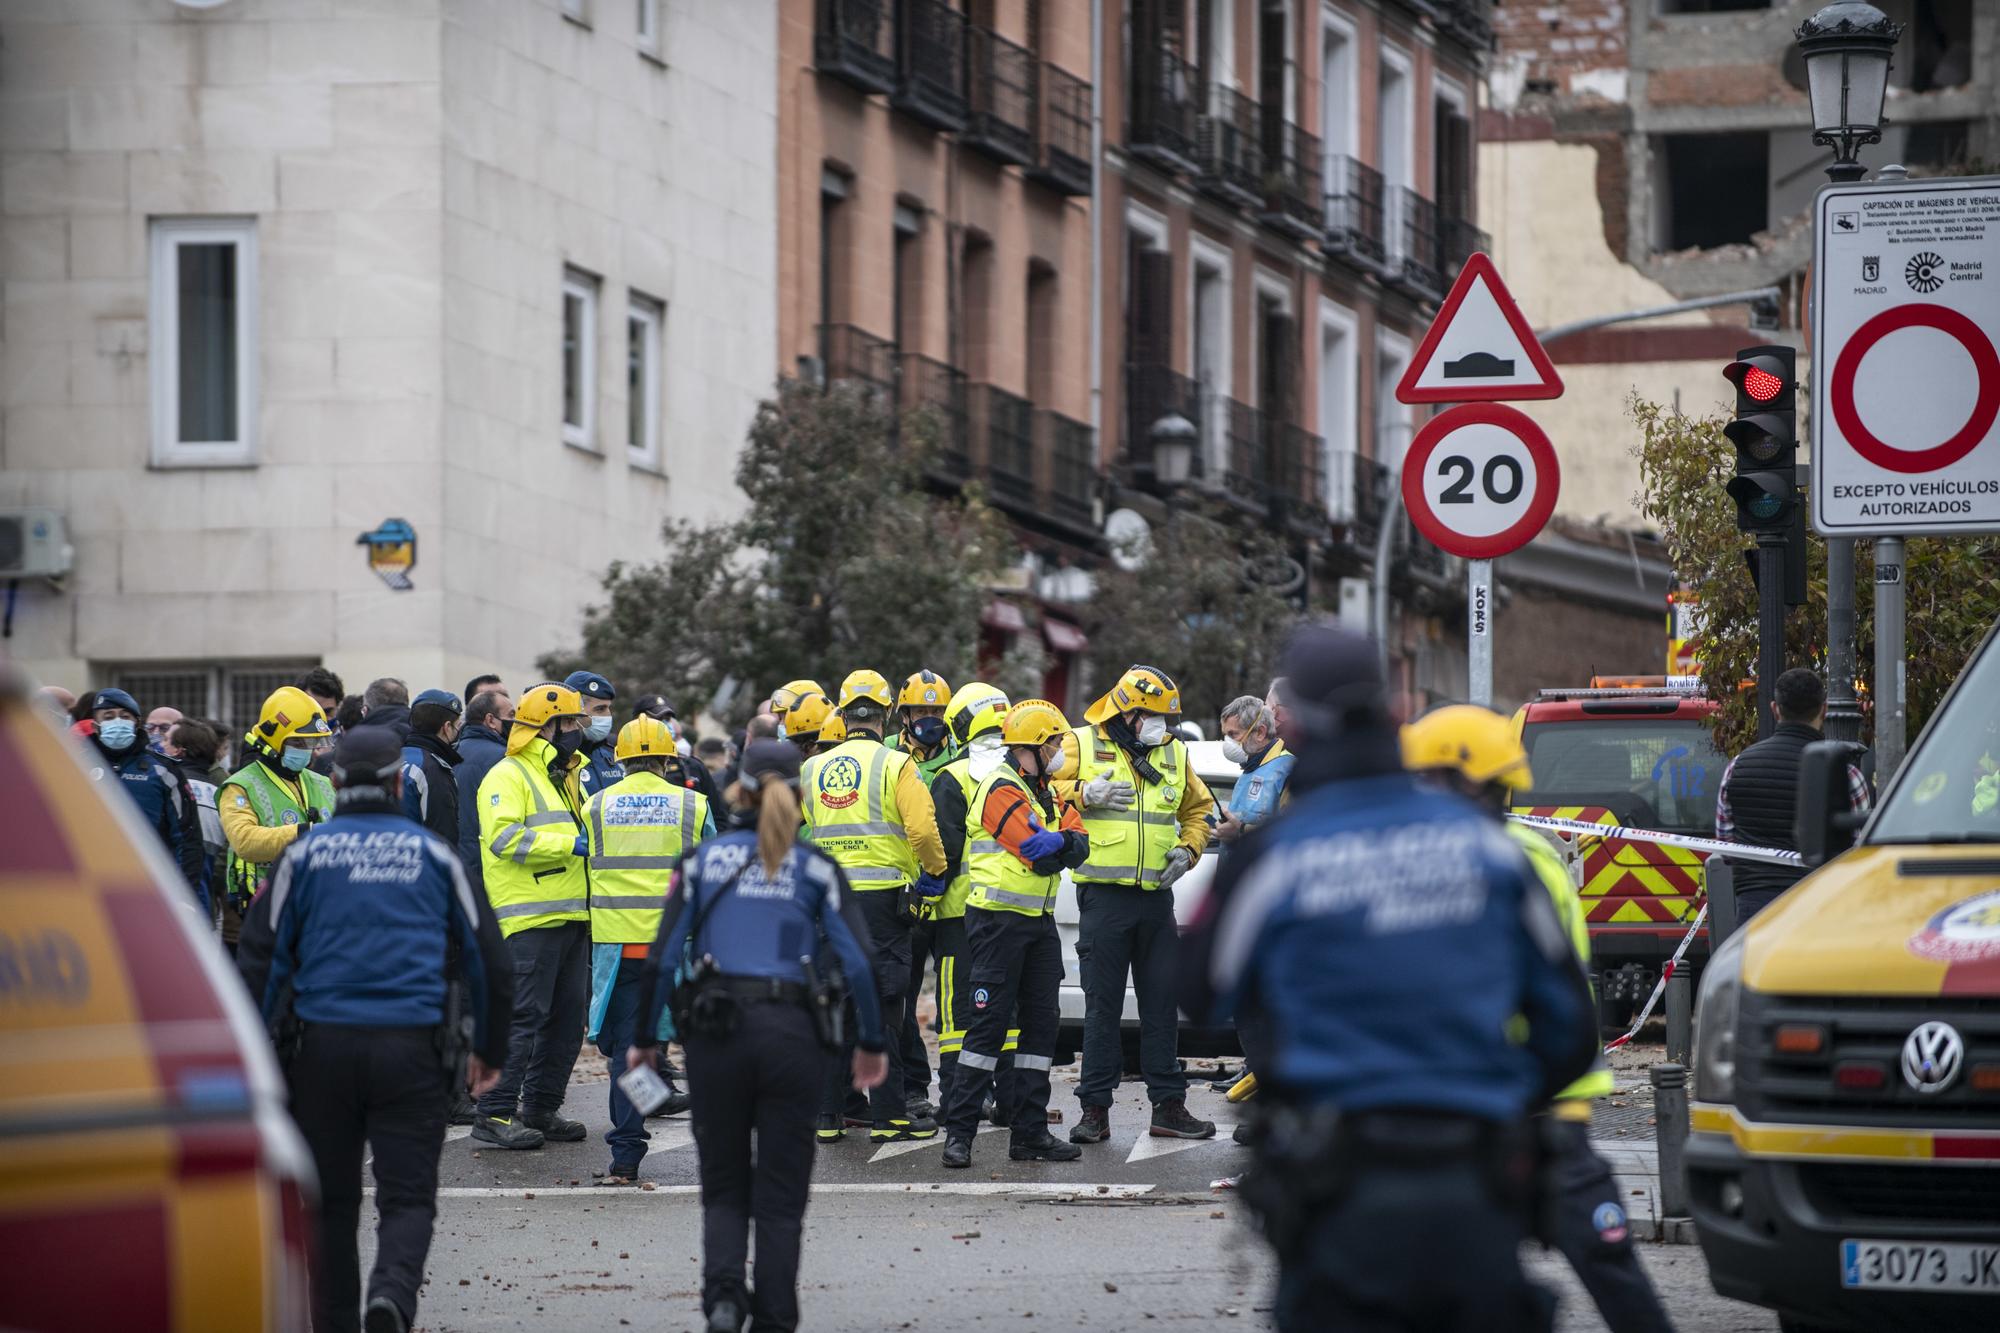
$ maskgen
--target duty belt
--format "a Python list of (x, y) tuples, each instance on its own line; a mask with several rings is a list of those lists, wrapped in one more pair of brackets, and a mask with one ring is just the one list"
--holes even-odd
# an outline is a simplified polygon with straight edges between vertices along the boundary
[(803, 982), (772, 977), (724, 976), (711, 981), (708, 986), (722, 989), (740, 1001), (747, 1003), (782, 1003), (805, 1004), (809, 997), (809, 989)]

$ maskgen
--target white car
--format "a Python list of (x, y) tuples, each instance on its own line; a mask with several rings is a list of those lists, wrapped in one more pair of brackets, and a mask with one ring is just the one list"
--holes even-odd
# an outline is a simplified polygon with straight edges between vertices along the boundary
[[(1075, 887), (1068, 872), (1063, 873), (1054, 913), (1063, 948), (1064, 978), (1061, 989), (1057, 1063), (1069, 1063), (1081, 1049), (1085, 1003), (1076, 950), (1079, 927), (1079, 912)], [(1241, 773), (1240, 766), (1222, 755), (1223, 742), (1203, 740), (1186, 743), (1192, 767), (1215, 797), (1218, 819)], [(1213, 840), (1202, 857), (1172, 888), (1176, 918), (1183, 932), (1208, 895), (1218, 863), (1222, 843)], [(1181, 1019), (1179, 1052), (1184, 1058), (1240, 1053), (1233, 1027), (1217, 1030), (1197, 1028)], [(1128, 1069), (1137, 1067), (1138, 1006), (1128, 977), (1124, 1000), (1122, 1027)]]

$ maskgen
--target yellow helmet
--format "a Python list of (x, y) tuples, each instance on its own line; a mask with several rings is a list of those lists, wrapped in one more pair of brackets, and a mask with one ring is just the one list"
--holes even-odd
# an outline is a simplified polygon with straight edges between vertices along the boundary
[(1068, 734), (1070, 727), (1060, 708), (1047, 700), (1030, 699), (1013, 705), (1006, 713), (1002, 726), (1003, 741), (1010, 746), (1040, 747), (1051, 739)]
[(675, 740), (670, 729), (664, 721), (643, 714), (624, 725), (618, 732), (614, 748), (614, 758), (619, 761), (638, 758), (678, 758)]
[(312, 739), (317, 743), (331, 737), (331, 729), (319, 704), (299, 688), (286, 685), (268, 696), (261, 708), (258, 720), (246, 737), (247, 742), (276, 754), (281, 753), (287, 742), (295, 738)]
[(872, 670), (862, 669), (850, 673), (842, 683), (838, 699), (838, 707), (844, 709), (858, 700), (865, 699), (873, 701), (886, 710), (895, 705), (895, 698), (887, 681), (880, 673)]
[(1000, 726), (1010, 705), (1007, 696), (996, 687), (984, 682), (971, 682), (959, 689), (951, 698), (944, 715), (946, 723), (961, 744), (967, 744), (974, 736), (983, 734)]
[(832, 701), (822, 692), (815, 689), (802, 693), (783, 716), (781, 723), (785, 737), (797, 743), (810, 743), (813, 738), (823, 733), (829, 719), (835, 715)]
[(551, 721), (562, 718), (584, 716), (580, 693), (558, 682), (543, 682), (530, 687), (516, 703), (512, 725), (538, 731)]
[(781, 716), (788, 712), (796, 703), (801, 696), (810, 693), (826, 694), (825, 690), (815, 681), (803, 677), (789, 682), (772, 693), (771, 700), (773, 711)]
[(946, 708), (952, 696), (952, 688), (944, 679), (928, 669), (920, 669), (906, 680), (896, 698), (896, 708), (934, 707)]
[(842, 743), (847, 739), (847, 726), (844, 718), (839, 711), (833, 710), (828, 713), (818, 733), (818, 746), (823, 749)]
[(1476, 784), (1499, 783), (1516, 788), (1532, 787), (1532, 776), (1526, 751), (1509, 720), (1480, 706), (1466, 704), (1441, 707), (1402, 727), (1401, 744), (1404, 767), (1412, 771), (1452, 769)]
[(1170, 678), (1156, 668), (1134, 664), (1112, 688), (1085, 711), (1086, 722), (1096, 724), (1130, 711), (1137, 710), (1178, 717), (1182, 710), (1178, 688)]

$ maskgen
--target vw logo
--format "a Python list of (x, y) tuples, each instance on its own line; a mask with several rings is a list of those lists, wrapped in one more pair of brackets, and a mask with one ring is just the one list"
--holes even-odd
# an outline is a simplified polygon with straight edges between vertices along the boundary
[(1907, 1084), (1920, 1094), (1933, 1095), (1947, 1090), (1957, 1079), (1964, 1057), (1964, 1044), (1958, 1032), (1948, 1023), (1931, 1020), (1913, 1030), (1903, 1045), (1901, 1060), (1902, 1071)]

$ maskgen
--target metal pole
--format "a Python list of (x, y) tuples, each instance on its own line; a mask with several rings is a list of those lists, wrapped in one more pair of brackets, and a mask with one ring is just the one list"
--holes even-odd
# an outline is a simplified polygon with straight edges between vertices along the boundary
[[(1387, 490), (1383, 504), (1372, 569), (1373, 589), (1371, 610), (1380, 666), (1386, 679), (1390, 664), (1389, 623), (1390, 607), (1390, 565), (1395, 538), (1403, 520), (1402, 474), (1403, 457), (1400, 453), (1394, 463), (1385, 469)], [(1384, 422), (1385, 428), (1400, 424), (1411, 430), (1409, 423)], [(1382, 432), (1378, 430), (1377, 443), (1378, 457), (1381, 451)]]
[(1660, 1183), (1660, 1214), (1663, 1219), (1688, 1217), (1689, 1213), (1683, 1158), (1689, 1127), (1686, 1067), (1676, 1063), (1661, 1063), (1650, 1068), (1649, 1077), (1654, 1089), (1657, 1157)]
[(1788, 541), (1784, 534), (1760, 534), (1758, 538), (1759, 650), (1757, 681), (1757, 719), (1759, 739), (1768, 738), (1776, 728), (1772, 710), (1776, 678), (1784, 671), (1785, 647), (1784, 563)]
[(1488, 559), (1467, 560), (1468, 600), (1468, 682), (1470, 701), (1487, 708), (1493, 704), (1492, 560)]
[(1665, 985), (1666, 1059), (1671, 1062), (1686, 1064), (1691, 1056), (1692, 988), (1690, 972), (1684, 967), (1677, 967)]
[(1537, 331), (1536, 337), (1545, 347), (1552, 342), (1602, 327), (1729, 305), (1769, 302), (1774, 306), (1784, 297), (1783, 289), (1775, 286), (1766, 286), (1572, 321)]
[(1904, 756), (1906, 725), (1906, 612), (1905, 543), (1902, 537), (1879, 537), (1875, 543), (1875, 760), (1877, 784), (1885, 783), (1895, 772)]
[(1829, 536), (1826, 540), (1827, 557), (1828, 673), (1828, 697), (1825, 733), (1828, 739), (1852, 742), (1861, 741), (1862, 713), (1855, 691), (1856, 645), (1856, 598), (1854, 538)]

